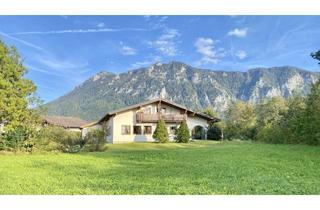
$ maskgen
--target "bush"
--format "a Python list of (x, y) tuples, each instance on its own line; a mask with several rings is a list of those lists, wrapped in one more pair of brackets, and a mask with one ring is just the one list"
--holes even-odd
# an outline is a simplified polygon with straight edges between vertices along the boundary
[(92, 130), (88, 132), (84, 139), (85, 145), (86, 145), (85, 148), (92, 152), (95, 151), (104, 151), (105, 147), (106, 139), (105, 140), (106, 133), (102, 130)]
[[(15, 151), (15, 152), (23, 150), (24, 147), (25, 149), (25, 143), (28, 139), (28, 134), (27, 130), (22, 127), (18, 127), (17, 129), (8, 131), (9, 132), (4, 133), (1, 141), (1, 147), (5, 150), (11, 151)], [(32, 151), (33, 143), (32, 145), (31, 140), (29, 140), (29, 149), (26, 151)]]
[(40, 150), (51, 151), (60, 150), (58, 151), (68, 152), (72, 153), (80, 151), (83, 145), (83, 141), (81, 138), (81, 134), (80, 132), (68, 131), (63, 128), (58, 127), (54, 126), (48, 126), (39, 130), (37, 139), (35, 143), (35, 147)]
[(216, 125), (210, 125), (210, 126), (207, 132), (207, 139), (210, 140), (220, 140), (222, 137), (222, 132), (220, 127)]
[(169, 138), (169, 137), (165, 123), (163, 119), (160, 119), (157, 124), (156, 128), (153, 134), (153, 138), (157, 140), (159, 143), (163, 143), (168, 142)]
[(190, 139), (190, 133), (186, 122), (184, 120), (182, 123), (181, 121), (179, 128), (177, 129), (176, 136), (176, 142), (179, 143), (188, 143)]
[(82, 147), (83, 143), (82, 144), (81, 134), (80, 132), (68, 131), (66, 131), (65, 136), (64, 134), (63, 138), (59, 139), (60, 140), (59, 142), (60, 146), (60, 150), (64, 152), (73, 153), (79, 152)]
[(0, 151), (3, 150), (5, 150), (5, 140), (2, 134), (0, 134)]

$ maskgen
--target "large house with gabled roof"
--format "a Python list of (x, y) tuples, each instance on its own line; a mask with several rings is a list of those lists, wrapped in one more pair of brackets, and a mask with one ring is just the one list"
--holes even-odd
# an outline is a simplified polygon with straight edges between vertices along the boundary
[(81, 126), (83, 138), (91, 129), (105, 129), (107, 134), (106, 139), (109, 143), (143, 142), (150, 142), (155, 141), (152, 136), (152, 135), (155, 130), (157, 122), (161, 119), (165, 121), (170, 140), (174, 139), (175, 130), (182, 121), (186, 121), (191, 135), (197, 127), (202, 129), (203, 132), (202, 139), (206, 139), (206, 132), (209, 124), (215, 122), (219, 121), (219, 119), (197, 112), (191, 110), (186, 107), (162, 98), (159, 98), (147, 101), (110, 112), (104, 115), (101, 119), (96, 122)]

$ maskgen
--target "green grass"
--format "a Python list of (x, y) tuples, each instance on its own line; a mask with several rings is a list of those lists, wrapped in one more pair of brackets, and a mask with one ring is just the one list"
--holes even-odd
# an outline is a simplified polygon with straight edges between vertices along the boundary
[(94, 153), (62, 154), (0, 155), (0, 194), (320, 194), (320, 147), (315, 147), (299, 145), (275, 145), (232, 142), (223, 143), (211, 142), (198, 142), (189, 144), (177, 144), (173, 143), (165, 144), (145, 143), (114, 145), (108, 145), (106, 152)]

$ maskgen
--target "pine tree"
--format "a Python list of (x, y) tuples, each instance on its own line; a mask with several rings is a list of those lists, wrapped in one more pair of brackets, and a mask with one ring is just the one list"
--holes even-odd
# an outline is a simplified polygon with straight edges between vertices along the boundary
[(179, 143), (188, 143), (190, 139), (190, 133), (186, 122), (184, 120), (182, 123), (181, 121), (179, 128), (177, 129), (176, 136), (176, 142)]
[(160, 119), (157, 124), (156, 128), (153, 134), (153, 138), (157, 140), (159, 143), (163, 143), (168, 142), (169, 138), (169, 137), (165, 123), (163, 119)]

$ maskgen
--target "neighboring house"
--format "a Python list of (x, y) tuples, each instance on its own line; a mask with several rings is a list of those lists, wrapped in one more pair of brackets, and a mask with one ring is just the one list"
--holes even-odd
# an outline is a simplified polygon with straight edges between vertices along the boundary
[(84, 137), (90, 129), (105, 129), (107, 132), (106, 140), (110, 143), (137, 142), (141, 142), (154, 141), (152, 135), (155, 130), (158, 121), (161, 117), (166, 123), (167, 129), (169, 134), (170, 140), (174, 140), (174, 134), (176, 127), (183, 121), (185, 120), (192, 135), (197, 128), (201, 128), (203, 132), (202, 139), (206, 139), (206, 133), (209, 123), (219, 121), (219, 119), (215, 118), (190, 110), (183, 106), (167, 100), (160, 98), (151, 100), (145, 102), (130, 106), (108, 113), (98, 121), (87, 125), (81, 126), (82, 130), (82, 136)]
[(79, 118), (73, 117), (55, 116), (43, 116), (43, 124), (46, 125), (52, 125), (61, 127), (71, 131), (76, 131), (81, 132), (81, 126), (84, 125), (88, 124), (89, 122)]

